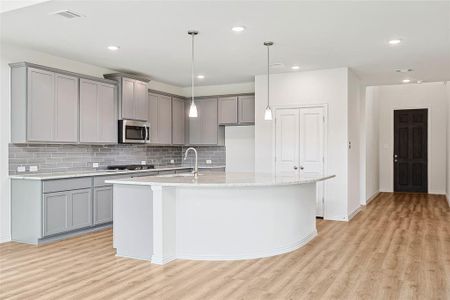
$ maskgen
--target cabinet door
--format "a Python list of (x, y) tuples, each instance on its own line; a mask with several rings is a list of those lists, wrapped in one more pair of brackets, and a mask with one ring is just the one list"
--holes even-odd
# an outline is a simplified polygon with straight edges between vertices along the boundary
[(97, 101), (98, 95), (98, 83), (89, 80), (81, 79), (80, 82), (80, 142), (88, 142), (86, 143), (98, 142), (98, 118), (99, 110)]
[[(204, 113), (202, 108), (203, 106), (202, 102), (206, 101), (204, 100), (197, 100), (199, 101), (195, 101), (196, 107), (197, 105), (198, 117), (196, 118), (190, 118), (188, 119), (189, 125), (189, 144), (196, 145), (201, 144), (203, 143), (202, 134), (203, 127), (202, 124), (202, 118), (204, 118)], [(190, 102), (189, 105), (187, 106), (190, 106)]]
[(145, 121), (148, 121), (148, 91), (147, 84), (144, 82), (139, 81), (135, 81), (134, 88), (134, 95), (135, 115), (134, 119)]
[(159, 95), (150, 93), (148, 96), (149, 110), (148, 114), (149, 118), (148, 121), (150, 125), (150, 142), (153, 143), (157, 143), (159, 142), (158, 133), (158, 96)]
[(98, 87), (99, 118), (98, 122), (99, 126), (99, 141), (103, 143), (117, 143), (117, 137), (118, 119), (116, 111), (116, 104), (115, 87), (111, 85), (99, 84)]
[(108, 187), (95, 188), (94, 193), (94, 225), (112, 222), (113, 218), (113, 190), (112, 185)]
[(67, 213), (70, 200), (70, 192), (56, 192), (56, 193), (43, 194), (43, 235), (45, 236), (63, 232), (68, 230), (69, 226), (67, 217)]
[(184, 100), (176, 98), (172, 98), (172, 144), (176, 144), (185, 145), (185, 104)]
[(237, 97), (223, 97), (218, 99), (218, 123), (221, 124), (237, 124), (238, 120), (238, 101)]
[(27, 141), (53, 141), (54, 137), (55, 104), (54, 74), (55, 73), (32, 68), (28, 68), (28, 86), (27, 91), (28, 95), (27, 112), (28, 116), (27, 129)]
[(70, 230), (75, 229), (91, 226), (92, 224), (92, 210), (91, 189), (83, 189), (79, 190), (71, 191), (70, 206), (68, 212), (68, 221)]
[(135, 111), (134, 90), (135, 80), (130, 79), (126, 78), (122, 78), (122, 87), (121, 108), (121, 117), (124, 119), (134, 119), (135, 117)]
[(172, 140), (172, 104), (171, 97), (163, 95), (158, 96), (158, 143), (163, 144), (171, 144)]
[[(201, 134), (202, 132), (201, 144), (218, 144), (218, 110), (217, 99), (205, 99), (207, 100), (197, 101), (201, 103), (199, 111), (199, 115), (202, 120), (202, 129)], [(201, 112), (202, 116), (200, 116)]]
[(238, 102), (239, 104), (239, 109), (238, 113), (239, 119), (239, 123), (254, 123), (255, 121), (255, 97), (253, 96), (239, 96)]
[(77, 142), (78, 138), (78, 78), (59, 74), (55, 74), (55, 103), (56, 115), (55, 124), (56, 124), (54, 141), (61, 142)]

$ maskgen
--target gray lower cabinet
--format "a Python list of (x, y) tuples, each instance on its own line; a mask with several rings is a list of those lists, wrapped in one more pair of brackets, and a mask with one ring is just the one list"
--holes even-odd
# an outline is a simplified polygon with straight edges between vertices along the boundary
[(185, 136), (186, 134), (185, 129), (186, 117), (186, 113), (185, 100), (178, 98), (173, 97), (172, 100), (172, 144), (177, 145), (184, 145), (186, 142)]
[(162, 144), (167, 145), (172, 143), (172, 100), (170, 96), (160, 94), (152, 93), (148, 93), (149, 111), (149, 121), (151, 129), (151, 133), (150, 140), (152, 144)]
[(104, 187), (98, 187), (94, 188), (94, 197), (93, 210), (94, 216), (93, 221), (95, 225), (107, 223), (113, 221), (113, 186), (106, 186)]
[(72, 230), (88, 227), (92, 225), (92, 220), (91, 209), (92, 203), (91, 188), (78, 190), (59, 192), (44, 194), (43, 199), (43, 235), (47, 236)]
[(194, 145), (224, 145), (224, 127), (218, 125), (218, 102), (217, 98), (207, 98), (203, 99), (199, 99), (195, 101), (197, 107), (198, 113), (198, 118), (189, 118), (189, 144)]
[(116, 90), (115, 86), (91, 80), (81, 79), (80, 84), (80, 142), (85, 143), (117, 143), (117, 109)]

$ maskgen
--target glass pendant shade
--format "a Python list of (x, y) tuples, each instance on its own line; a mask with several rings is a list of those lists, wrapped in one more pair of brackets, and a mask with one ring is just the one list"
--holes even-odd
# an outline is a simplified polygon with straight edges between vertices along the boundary
[(272, 111), (270, 107), (268, 105), (265, 110), (264, 119), (267, 120), (272, 120)]
[(191, 103), (189, 111), (189, 116), (190, 118), (194, 118), (198, 117), (197, 107), (196, 106), (194, 101), (191, 101)]

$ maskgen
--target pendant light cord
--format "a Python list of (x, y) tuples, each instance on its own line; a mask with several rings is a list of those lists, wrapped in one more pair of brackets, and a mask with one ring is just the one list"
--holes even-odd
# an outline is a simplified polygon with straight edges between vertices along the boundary
[(194, 102), (194, 34), (192, 34), (192, 56), (191, 73), (191, 84), (192, 88), (191, 90), (192, 102)]
[(269, 47), (270, 47), (268, 44), (267, 49), (267, 107), (269, 107), (269, 93), (270, 89), (269, 84), (270, 65), (270, 56)]

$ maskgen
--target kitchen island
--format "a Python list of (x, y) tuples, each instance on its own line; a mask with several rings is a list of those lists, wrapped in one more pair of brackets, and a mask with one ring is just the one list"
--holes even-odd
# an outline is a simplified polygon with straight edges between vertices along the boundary
[(231, 260), (261, 258), (280, 254), (292, 251), (304, 245), (317, 235), (315, 220), (316, 194), (316, 182), (329, 179), (335, 176), (278, 176), (271, 174), (215, 172), (217, 173), (200, 174), (197, 179), (191, 173), (143, 177), (127, 179), (108, 180), (113, 185), (114, 201), (114, 230), (113, 243), (118, 256), (149, 260), (156, 264), (164, 264), (176, 259), (213, 260)]

